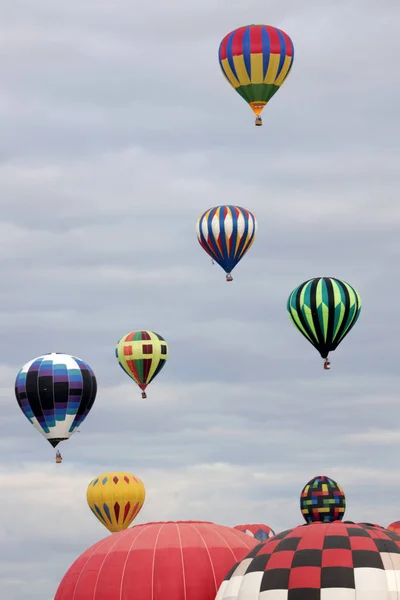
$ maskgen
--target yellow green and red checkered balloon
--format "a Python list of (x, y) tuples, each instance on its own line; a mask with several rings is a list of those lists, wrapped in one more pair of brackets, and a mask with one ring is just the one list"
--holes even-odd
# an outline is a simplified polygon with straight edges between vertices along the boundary
[(168, 345), (164, 338), (158, 334), (150, 331), (142, 330), (137, 330), (129, 333), (120, 339), (115, 350), (117, 360), (123, 370), (135, 381), (142, 391), (142, 397), (146, 398), (145, 390), (148, 385), (158, 374), (164, 366), (168, 357)]

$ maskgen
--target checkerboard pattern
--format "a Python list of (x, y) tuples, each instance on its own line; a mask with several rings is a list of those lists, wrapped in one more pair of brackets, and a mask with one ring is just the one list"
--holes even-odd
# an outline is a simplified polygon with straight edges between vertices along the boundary
[(119, 340), (115, 350), (116, 357), (120, 366), (138, 385), (143, 391), (159, 373), (166, 363), (168, 356), (168, 345), (165, 339), (157, 333), (145, 330), (134, 330)]
[(326, 476), (316, 476), (304, 486), (300, 496), (300, 508), (303, 516), (307, 523), (317, 521), (330, 522), (336, 520), (342, 520), (344, 515), (346, 504), (344, 492), (340, 486), (333, 480)]
[(400, 536), (393, 532), (379, 528), (348, 522), (335, 521), (331, 523), (317, 522), (300, 526), (280, 533), (263, 544), (257, 545), (242, 561), (235, 564), (222, 583), (215, 600), (397, 600), (400, 589)]
[(378, 524), (375, 524), (367, 522), (360, 522), (359, 525), (362, 525), (366, 527), (367, 528), (376, 528), (385, 529), (384, 527)]

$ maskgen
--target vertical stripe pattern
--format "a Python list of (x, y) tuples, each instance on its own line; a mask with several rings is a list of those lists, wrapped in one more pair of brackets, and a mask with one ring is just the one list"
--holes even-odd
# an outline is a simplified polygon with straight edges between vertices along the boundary
[[(71, 566), (58, 587), (54, 600), (214, 600), (219, 586), (227, 573), (237, 561), (242, 560), (253, 547), (259, 547), (257, 540), (232, 528), (211, 523), (191, 521), (168, 521), (134, 525), (125, 531), (108, 536), (87, 549)], [(160, 498), (167, 511), (171, 496)], [(172, 498), (181, 491), (171, 486)]]
[(212, 259), (224, 269), (226, 273), (230, 273), (243, 257), (252, 245), (254, 241), (257, 228), (257, 222), (254, 215), (249, 211), (241, 207), (230, 205), (222, 205), (210, 209), (200, 216), (197, 222), (196, 229), (198, 241), (202, 247), (212, 258)]
[(321, 277), (306, 281), (299, 286), (290, 294), (287, 304), (287, 308), (290, 317), (295, 326), (321, 354), (322, 358), (326, 358), (330, 351), (335, 350), (357, 321), (361, 310), (361, 300), (359, 295), (353, 287), (347, 283), (334, 278)]
[(79, 358), (61, 353), (50, 353), (36, 358), (25, 364), (17, 375), (15, 383), (15, 393), (17, 401), (23, 413), (39, 432), (55, 447), (60, 441), (68, 439), (84, 420), (91, 409), (95, 400), (97, 391), (97, 383), (95, 375), (89, 365)]
[(292, 68), (294, 57), (294, 48), (292, 40), (283, 30), (267, 25), (248, 25), (237, 29), (226, 35), (219, 46), (219, 64), (226, 79), (233, 87), (250, 105), (256, 114), (260, 114), (265, 105), (279, 89), (287, 78)]

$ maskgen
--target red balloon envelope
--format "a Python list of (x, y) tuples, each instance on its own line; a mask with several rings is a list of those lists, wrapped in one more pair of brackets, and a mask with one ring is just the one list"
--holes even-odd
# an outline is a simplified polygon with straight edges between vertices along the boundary
[(205, 522), (179, 521), (169, 522), (149, 523), (135, 526), (107, 537), (86, 550), (73, 564), (65, 575), (58, 588), (54, 600), (214, 600), (218, 589), (224, 578), (237, 561), (242, 560), (252, 548), (259, 544), (256, 539), (232, 528)]
[(394, 531), (394, 532), (399, 534), (400, 532), (400, 521), (395, 521), (388, 525), (387, 528), (389, 530)]
[(263, 524), (244, 524), (240, 525), (237, 525), (233, 528), (252, 536), (260, 542), (264, 542), (275, 535), (275, 533), (272, 528), (267, 525)]

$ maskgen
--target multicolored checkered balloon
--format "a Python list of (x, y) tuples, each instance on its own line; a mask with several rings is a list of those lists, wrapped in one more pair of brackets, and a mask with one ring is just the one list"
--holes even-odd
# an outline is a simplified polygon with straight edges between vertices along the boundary
[(333, 480), (326, 476), (316, 476), (304, 486), (300, 496), (300, 508), (303, 516), (307, 523), (319, 521), (328, 522), (342, 520), (344, 516), (346, 504), (345, 496), (341, 487)]

